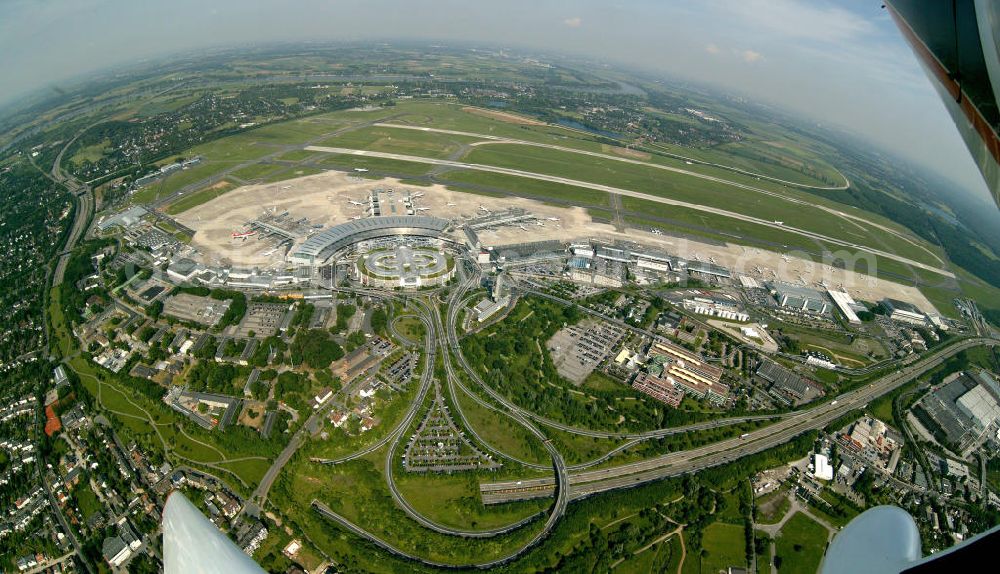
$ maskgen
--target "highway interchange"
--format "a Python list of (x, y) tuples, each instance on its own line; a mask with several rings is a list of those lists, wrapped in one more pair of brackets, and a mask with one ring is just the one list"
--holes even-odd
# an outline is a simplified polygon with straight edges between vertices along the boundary
[[(740, 458), (784, 444), (801, 434), (822, 428), (838, 418), (907, 383), (965, 349), (980, 346), (997, 346), (1000, 341), (986, 338), (960, 339), (880, 378), (812, 408), (788, 413), (735, 417), (680, 427), (657, 429), (641, 433), (618, 433), (573, 427), (542, 417), (515, 404), (483, 380), (462, 355), (458, 326), (460, 311), (468, 301), (467, 294), (481, 282), (480, 270), (470, 259), (459, 259), (459, 284), (450, 289), (440, 314), (434, 298), (447, 292), (440, 289), (405, 298), (392, 292), (339, 287), (338, 291), (406, 302), (424, 326), (424, 365), (417, 394), (403, 417), (383, 439), (338, 459), (313, 459), (314, 464), (337, 465), (385, 449), (384, 476), (388, 490), (399, 509), (423, 527), (440, 534), (468, 538), (488, 538), (505, 535), (528, 526), (540, 529), (526, 541), (499, 557), (477, 563), (459, 565), (440, 563), (406, 552), (335, 512), (318, 499), (311, 504), (315, 512), (394, 554), (429, 566), (489, 568), (515, 559), (550, 534), (564, 514), (569, 503), (602, 492), (631, 487), (732, 462)], [(555, 496), (547, 513), (537, 514), (493, 529), (460, 529), (441, 524), (419, 513), (398, 489), (394, 480), (399, 447), (421, 412), (429, 392), (441, 392), (444, 387), (450, 392), (453, 413), (471, 437), (495, 458), (509, 460), (537, 470), (550, 470), (552, 476), (482, 485), (485, 491), (493, 491), (500, 501)], [(460, 391), (482, 406), (504, 415), (539, 439), (552, 461), (547, 465), (521, 460), (495, 447), (470, 424), (456, 396)], [(771, 420), (771, 424), (740, 437), (616, 466), (605, 466), (615, 455), (643, 441), (683, 432), (718, 427), (759, 419)], [(569, 466), (544, 432), (546, 427), (586, 436), (626, 439), (622, 445), (594, 460)], [(434, 381), (434, 364), (440, 359), (446, 374), (446, 381)], [(547, 515), (540, 528), (536, 526), (542, 514)]]

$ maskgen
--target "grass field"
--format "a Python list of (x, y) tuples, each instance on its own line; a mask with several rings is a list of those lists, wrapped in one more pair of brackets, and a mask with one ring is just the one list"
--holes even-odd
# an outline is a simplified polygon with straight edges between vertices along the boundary
[(474, 530), (494, 528), (513, 523), (546, 509), (551, 503), (550, 499), (517, 502), (500, 505), (485, 506), (480, 502), (478, 483), (491, 480), (489, 476), (477, 477), (475, 473), (465, 472), (452, 475), (431, 473), (419, 474), (402, 472), (394, 474), (397, 486), (405, 499), (420, 513), (431, 520), (451, 527)]
[(778, 564), (778, 571), (782, 574), (815, 574), (819, 566), (826, 548), (827, 532), (823, 527), (802, 513), (795, 513), (784, 526), (776, 539), (776, 553), (775, 560)]
[[(463, 159), (469, 162), (504, 167), (577, 179), (714, 207), (757, 217), (765, 221), (780, 220), (820, 233), (873, 246), (879, 245), (868, 227), (848, 222), (805, 204), (795, 204), (752, 191), (644, 165), (624, 163), (615, 160), (581, 156), (574, 153), (531, 146), (505, 145), (477, 147)], [(898, 251), (918, 259), (929, 255), (901, 241)]]
[(379, 450), (363, 458), (331, 467), (309, 463), (307, 456), (297, 457), (285, 467), (269, 497), (316, 544), (335, 555), (350, 556), (354, 567), (367, 571), (386, 571), (385, 562), (393, 560), (384, 552), (357, 554), (357, 538), (343, 536), (342, 530), (329, 520), (321, 517), (309, 507), (313, 499), (321, 500), (333, 510), (359, 526), (405, 551), (446, 563), (465, 563), (488, 560), (500, 555), (507, 549), (523, 544), (541, 527), (541, 520), (509, 534), (487, 539), (467, 539), (439, 534), (423, 528), (408, 518), (392, 501), (382, 476), (385, 453)]
[(262, 478), (271, 465), (271, 460), (250, 459), (231, 462), (226, 462), (218, 463), (218, 466), (228, 469), (237, 475), (252, 487), (259, 483)]
[(175, 215), (212, 200), (237, 187), (236, 184), (226, 180), (224, 180), (216, 184), (182, 196), (177, 200), (171, 203), (166, 210), (168, 214)]
[(497, 449), (506, 454), (531, 463), (543, 464), (548, 462), (549, 458), (541, 442), (527, 430), (517, 424), (513, 424), (510, 418), (482, 406), (466, 395), (459, 389), (456, 394), (459, 404), (469, 423), (490, 446)]
[(551, 200), (556, 204), (567, 204), (585, 206), (609, 206), (608, 193), (559, 183), (549, 182), (502, 174), (468, 170), (455, 170), (436, 175), (435, 179), (443, 183), (452, 184), (454, 188), (464, 191), (463, 184), (471, 187), (474, 192), (477, 188), (496, 193), (511, 193), (515, 195), (534, 198), (542, 201)]
[(90, 487), (88, 481), (82, 481), (73, 489), (73, 497), (85, 521), (96, 513), (101, 511), (102, 505), (96, 495)]
[(381, 174), (398, 175), (403, 177), (422, 176), (427, 174), (434, 166), (411, 162), (371, 157), (351, 156), (331, 154), (327, 154), (327, 156), (315, 164), (320, 167), (326, 167), (349, 172), (358, 168)]
[(420, 320), (413, 316), (407, 316), (399, 318), (395, 323), (396, 330), (402, 335), (411, 341), (416, 342), (422, 341), (426, 333), (426, 329), (424, 325)]
[(289, 169), (285, 166), (277, 164), (270, 164), (258, 163), (233, 171), (231, 175), (243, 180), (251, 181), (252, 180), (262, 180), (273, 175), (277, 172), (283, 171)]
[[(756, 555), (756, 574), (771, 574), (771, 558), (772, 560), (770, 544), (765, 544), (763, 553)], [(767, 533), (760, 531), (755, 531), (755, 537), (763, 538), (767, 538)]]
[(378, 127), (368, 127), (345, 133), (322, 141), (320, 145), (334, 147), (342, 147), (436, 158), (445, 158), (461, 149), (461, 145), (478, 141), (480, 138), (413, 130)]
[(701, 558), (701, 571), (705, 573), (714, 573), (732, 567), (745, 567), (746, 561), (744, 530), (742, 526), (719, 522), (715, 522), (706, 527), (703, 534), (702, 542), (703, 552)]

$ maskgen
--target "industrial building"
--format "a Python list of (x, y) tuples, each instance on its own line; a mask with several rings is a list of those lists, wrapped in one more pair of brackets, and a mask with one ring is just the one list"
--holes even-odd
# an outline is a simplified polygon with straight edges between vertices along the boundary
[(799, 406), (826, 395), (821, 386), (812, 381), (805, 379), (792, 371), (768, 359), (764, 359), (758, 367), (756, 373), (757, 379), (764, 382), (767, 386), (768, 393), (780, 402), (789, 406)]
[(679, 407), (684, 395), (684, 391), (677, 387), (671, 379), (664, 378), (645, 372), (641, 372), (637, 374), (632, 383), (633, 388), (671, 407), (675, 408)]
[(819, 291), (806, 287), (780, 282), (774, 282), (767, 285), (781, 307), (792, 310), (815, 314), (825, 314), (830, 310), (825, 296)]
[(668, 380), (677, 388), (685, 393), (700, 399), (705, 399), (717, 405), (727, 405), (730, 401), (730, 388), (721, 382), (723, 372), (721, 368), (706, 363), (704, 359), (679, 346), (664, 340), (658, 340), (651, 345), (647, 352), (650, 360), (649, 372), (658, 377)]
[(992, 375), (985, 371), (974, 373), (962, 372), (945, 379), (943, 384), (919, 402), (916, 412), (925, 414), (931, 421), (921, 420), (941, 433), (945, 441), (954, 445), (962, 452), (968, 451), (995, 435), (1000, 421), (1000, 384)]
[(890, 298), (886, 298), (881, 303), (884, 308), (890, 313), (890, 319), (918, 326), (923, 326), (927, 324), (927, 316), (915, 306), (909, 303)]
[(848, 293), (840, 291), (828, 290), (828, 295), (848, 322), (852, 324), (859, 324), (862, 322), (856, 313), (867, 310), (864, 306), (856, 302)]

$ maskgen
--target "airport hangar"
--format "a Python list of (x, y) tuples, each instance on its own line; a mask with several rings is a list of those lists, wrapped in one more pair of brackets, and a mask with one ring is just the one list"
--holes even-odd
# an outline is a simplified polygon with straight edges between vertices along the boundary
[(321, 264), (342, 249), (362, 241), (386, 237), (401, 236), (421, 237), (439, 239), (452, 242), (452, 240), (444, 236), (451, 222), (445, 219), (431, 216), (413, 215), (415, 216), (380, 216), (360, 219), (333, 226), (310, 237), (289, 255), (289, 260), (294, 263), (306, 265), (317, 265)]

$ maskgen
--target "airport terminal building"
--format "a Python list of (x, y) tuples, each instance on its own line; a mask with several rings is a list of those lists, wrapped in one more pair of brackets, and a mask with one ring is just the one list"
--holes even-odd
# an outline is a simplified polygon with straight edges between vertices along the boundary
[(303, 265), (319, 265), (344, 248), (362, 241), (393, 236), (403, 237), (442, 238), (450, 226), (449, 220), (436, 217), (415, 215), (416, 216), (382, 216), (361, 219), (333, 226), (310, 237), (288, 256), (290, 262)]

